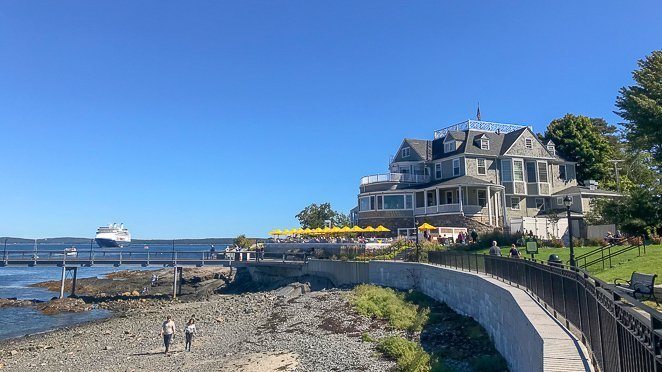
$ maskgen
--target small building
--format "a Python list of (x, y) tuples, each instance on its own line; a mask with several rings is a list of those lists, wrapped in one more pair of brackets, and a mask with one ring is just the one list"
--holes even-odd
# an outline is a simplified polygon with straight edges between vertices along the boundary
[(565, 159), (557, 153), (553, 142), (542, 143), (528, 126), (469, 120), (435, 131), (433, 140), (405, 138), (390, 162), (388, 172), (366, 176), (361, 179), (358, 197), (358, 209), (353, 212), (358, 226), (383, 225), (400, 235), (411, 233), (417, 223), (427, 222), (435, 226), (475, 229), (480, 232), (489, 232), (496, 229), (514, 233), (510, 226), (521, 226), (524, 218), (537, 218), (558, 221), (560, 212), (566, 211), (562, 201), (565, 194), (575, 198), (572, 208), (574, 217), (581, 220), (590, 207), (590, 200), (595, 197), (613, 197), (619, 194), (597, 189), (597, 184), (589, 183), (585, 188), (576, 182), (575, 162)]

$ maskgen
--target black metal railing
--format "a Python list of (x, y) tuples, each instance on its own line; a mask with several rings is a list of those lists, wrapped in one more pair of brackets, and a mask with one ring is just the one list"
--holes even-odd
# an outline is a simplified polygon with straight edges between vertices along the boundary
[(591, 353), (594, 366), (601, 371), (662, 371), (662, 314), (619, 290), (613, 286), (591, 276), (583, 270), (559, 265), (549, 265), (539, 261), (527, 259), (518, 259), (461, 252), (428, 252), (428, 262), (462, 270), (483, 273), (517, 286), (527, 291), (559, 319), (565, 322), (566, 326), (579, 336)]
[(646, 249), (645, 240), (643, 239), (632, 244), (627, 239), (623, 238), (618, 240), (615, 242), (604, 247), (600, 247), (581, 255), (576, 256), (575, 261), (579, 267), (586, 269), (590, 266), (601, 263), (603, 271), (606, 268), (605, 265), (608, 261), (608, 267), (612, 267), (612, 259), (622, 254), (635, 250), (637, 250), (637, 256), (640, 257), (642, 253), (642, 248), (645, 255)]

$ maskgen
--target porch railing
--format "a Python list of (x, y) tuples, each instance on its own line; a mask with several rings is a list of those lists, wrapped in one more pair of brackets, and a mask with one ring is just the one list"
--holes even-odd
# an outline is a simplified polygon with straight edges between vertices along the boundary
[(387, 173), (383, 174), (378, 174), (366, 176), (362, 177), (360, 181), (360, 185), (365, 185), (374, 183), (387, 182), (419, 183), (426, 183), (430, 181), (430, 176), (428, 175), (415, 174), (403, 173)]
[(429, 252), (428, 258), (431, 263), (479, 273), (483, 273), (526, 290), (578, 335), (592, 354), (592, 362), (600, 371), (662, 371), (662, 314), (637, 300), (620, 291), (615, 287), (589, 275), (581, 269), (565, 267), (561, 265), (551, 266), (535, 260), (523, 259), (515, 259), (462, 252)]

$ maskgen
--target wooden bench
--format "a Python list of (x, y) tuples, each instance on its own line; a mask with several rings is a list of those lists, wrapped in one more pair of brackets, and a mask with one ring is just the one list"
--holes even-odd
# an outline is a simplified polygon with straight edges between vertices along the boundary
[(619, 289), (636, 298), (636, 294), (642, 295), (642, 298), (646, 297), (650, 300), (651, 299), (655, 300), (656, 304), (659, 305), (658, 301), (655, 296), (654, 289), (654, 283), (657, 276), (656, 274), (649, 274), (633, 272), (630, 280), (619, 279), (615, 279), (614, 283), (617, 287)]

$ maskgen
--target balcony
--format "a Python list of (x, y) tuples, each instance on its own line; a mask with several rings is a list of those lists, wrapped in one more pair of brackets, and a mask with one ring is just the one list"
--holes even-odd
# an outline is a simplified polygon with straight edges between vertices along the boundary
[(384, 174), (378, 174), (366, 176), (362, 177), (360, 181), (361, 186), (378, 183), (426, 183), (430, 181), (430, 176), (428, 175), (415, 174), (403, 173), (386, 173)]

